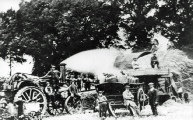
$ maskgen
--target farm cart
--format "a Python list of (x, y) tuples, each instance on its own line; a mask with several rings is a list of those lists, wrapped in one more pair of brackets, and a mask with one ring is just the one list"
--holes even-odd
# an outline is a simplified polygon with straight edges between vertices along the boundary
[[(64, 109), (68, 109), (65, 111), (69, 112), (68, 107), (65, 107), (65, 102), (69, 96), (69, 92), (68, 91), (66, 95), (62, 95), (64, 91), (59, 92), (59, 91), (54, 93), (52, 97), (52, 99), (50, 99), (50, 96), (45, 92), (46, 82), (50, 80), (50, 78), (48, 78), (40, 79), (39, 77), (28, 74), (22, 73), (16, 73), (10, 77), (9, 81), (6, 81), (6, 83), (1, 92), (4, 92), (5, 96), (6, 97), (10, 99), (13, 103), (17, 101), (19, 100), (17, 99), (22, 99), (23, 102), (24, 100), (24, 104), (34, 104), (35, 107), (36, 105), (37, 110), (43, 114), (47, 111), (50, 115), (55, 115), (63, 113)], [(67, 83), (64, 83), (60, 82), (59, 87), (59, 89), (62, 89), (65, 85)]]
[(158, 89), (159, 100), (159, 104), (161, 104), (167, 100), (171, 98), (172, 99), (176, 100), (178, 96), (176, 83), (175, 82), (172, 76), (172, 74), (169, 69), (155, 69), (147, 68), (149, 69), (137, 70), (130, 70), (126, 71), (126, 73), (135, 77), (139, 78), (139, 82), (143, 82), (144, 84), (144, 92), (147, 93), (149, 88), (147, 84), (151, 82), (154, 83), (154, 87)]
[(130, 90), (134, 96), (134, 101), (138, 107), (143, 108), (143, 106), (147, 104), (147, 101), (146, 103), (145, 99), (142, 100), (141, 98), (145, 98), (146, 96), (143, 90), (143, 83), (126, 83), (116, 82), (112, 83), (106, 82), (105, 83), (99, 84), (96, 86), (96, 90), (99, 91), (104, 91), (104, 93), (103, 93), (106, 97), (108, 101), (108, 108), (109, 114), (115, 117), (118, 117), (119, 115), (123, 115), (123, 113), (134, 115), (136, 114), (132, 108), (127, 109), (124, 104), (123, 96), (122, 95), (125, 89), (125, 85), (129, 84), (130, 86)]

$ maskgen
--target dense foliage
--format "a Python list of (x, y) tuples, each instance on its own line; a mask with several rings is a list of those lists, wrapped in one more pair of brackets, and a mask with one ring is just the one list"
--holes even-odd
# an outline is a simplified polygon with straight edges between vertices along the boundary
[[(22, 58), (24, 54), (30, 55), (34, 58), (35, 64), (33, 73), (39, 75), (48, 70), (51, 64), (57, 65), (66, 58), (78, 52), (96, 48), (107, 48), (112, 45), (117, 47), (121, 41), (117, 33), (120, 28), (124, 29), (124, 34), (126, 46), (133, 47), (139, 49), (148, 48), (150, 45), (150, 41), (154, 32), (162, 32), (163, 35), (169, 38), (173, 41), (177, 41), (179, 46), (186, 45), (192, 42), (192, 6), (193, 6), (191, 0), (162, 0), (162, 2), (154, 0), (31, 0), (31, 2), (21, 2), (19, 11), (15, 11), (11, 9), (4, 13), (0, 13), (0, 57), (5, 58), (11, 57), (14, 60), (21, 62), (26, 61)], [(133, 44), (134, 41), (137, 44)]]

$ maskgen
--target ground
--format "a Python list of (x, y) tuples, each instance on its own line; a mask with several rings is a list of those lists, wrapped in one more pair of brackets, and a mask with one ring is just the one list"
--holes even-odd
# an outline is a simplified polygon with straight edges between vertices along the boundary
[[(157, 116), (153, 116), (149, 105), (145, 106), (145, 108), (146, 109), (142, 110), (142, 116), (141, 118), (128, 116), (129, 117), (123, 117), (115, 119), (116, 118), (111, 117), (107, 117), (106, 120), (192, 120), (193, 118), (193, 101), (187, 104), (183, 103), (179, 103), (169, 100), (161, 106), (158, 106), (158, 111), (159, 115)], [(68, 114), (61, 116), (45, 118), (43, 120), (79, 120), (100, 120), (102, 119), (98, 117), (98, 113), (87, 113), (83, 114), (79, 114), (69, 115)]]

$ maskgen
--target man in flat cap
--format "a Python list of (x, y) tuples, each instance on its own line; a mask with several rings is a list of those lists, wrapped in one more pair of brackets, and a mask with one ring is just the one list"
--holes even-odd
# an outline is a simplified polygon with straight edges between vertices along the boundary
[(97, 103), (99, 104), (99, 116), (102, 117), (106, 117), (107, 105), (107, 100), (106, 96), (103, 95), (103, 91), (98, 91)]
[(153, 115), (157, 116), (158, 114), (157, 110), (158, 100), (158, 90), (154, 88), (154, 83), (150, 83), (148, 84), (150, 89), (149, 88), (148, 95), (149, 99), (149, 103), (151, 107), (151, 109), (153, 113)]
[(124, 103), (124, 104), (127, 108), (131, 107), (134, 109), (132, 110), (136, 110), (135, 111), (138, 116), (141, 116), (140, 112), (137, 106), (134, 101), (134, 97), (130, 90), (129, 91), (130, 87), (131, 86), (127, 85), (125, 86), (125, 90), (122, 95), (123, 95)]

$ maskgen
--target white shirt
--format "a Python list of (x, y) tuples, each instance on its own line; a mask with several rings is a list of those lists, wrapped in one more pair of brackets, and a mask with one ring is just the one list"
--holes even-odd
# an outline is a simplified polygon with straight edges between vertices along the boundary
[(182, 93), (183, 91), (182, 87), (181, 86), (178, 90), (178, 93)]
[(131, 66), (132, 64), (133, 69), (139, 68), (139, 65), (137, 61), (132, 61)]

